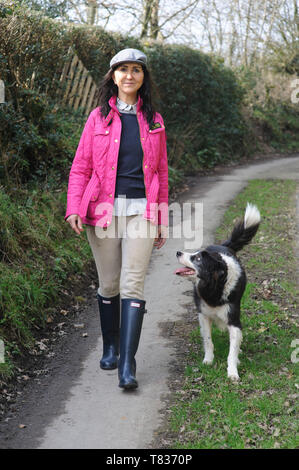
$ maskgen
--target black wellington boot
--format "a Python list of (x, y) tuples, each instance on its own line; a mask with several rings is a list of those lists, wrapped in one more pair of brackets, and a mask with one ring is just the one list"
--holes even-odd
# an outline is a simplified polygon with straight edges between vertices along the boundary
[(103, 297), (99, 294), (97, 294), (100, 314), (100, 319), (103, 341), (103, 355), (100, 361), (100, 367), (105, 370), (109, 370), (116, 369), (118, 360), (119, 350), (119, 338), (120, 316), (120, 295), (109, 298)]
[(137, 299), (126, 298), (121, 300), (122, 308), (121, 317), (120, 340), (120, 355), (118, 365), (119, 387), (126, 389), (133, 389), (139, 387), (135, 377), (136, 371), (136, 366), (135, 355), (137, 351), (142, 327), (144, 312), (145, 314), (145, 301)]

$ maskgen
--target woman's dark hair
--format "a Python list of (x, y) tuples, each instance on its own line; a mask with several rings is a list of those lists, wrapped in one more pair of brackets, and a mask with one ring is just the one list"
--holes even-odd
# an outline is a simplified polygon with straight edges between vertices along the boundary
[[(101, 113), (105, 118), (109, 114), (111, 107), (110, 109), (109, 101), (112, 96), (118, 96), (118, 88), (115, 84), (112, 78), (112, 74), (118, 68), (116, 67), (109, 70), (107, 74), (104, 77), (98, 88), (98, 103), (101, 108)], [(142, 98), (142, 109), (150, 128), (154, 122), (155, 112), (152, 102), (151, 92), (152, 88), (152, 82), (149, 71), (143, 66), (144, 78), (143, 83), (141, 87), (138, 91), (138, 95)]]

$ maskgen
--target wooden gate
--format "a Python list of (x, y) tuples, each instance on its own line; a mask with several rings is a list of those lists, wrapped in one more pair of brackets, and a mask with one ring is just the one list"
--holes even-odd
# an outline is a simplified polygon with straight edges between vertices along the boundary
[(62, 103), (70, 106), (76, 110), (80, 108), (84, 109), (84, 114), (87, 115), (91, 112), (91, 110), (97, 106), (97, 98), (96, 94), (97, 86), (90, 74), (76, 54), (74, 54), (72, 58), (65, 64), (59, 80), (61, 84), (64, 84), (63, 90)]

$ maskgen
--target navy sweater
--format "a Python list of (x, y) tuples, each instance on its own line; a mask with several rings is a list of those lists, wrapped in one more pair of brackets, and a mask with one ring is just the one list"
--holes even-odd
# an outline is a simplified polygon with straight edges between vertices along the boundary
[(143, 169), (142, 170), (143, 156), (143, 152), (140, 140), (139, 126), (136, 114), (121, 113), (122, 129), (120, 146), (118, 158), (117, 175), (115, 193), (115, 197), (123, 196), (124, 194), (128, 198), (142, 198), (146, 197), (145, 191)]

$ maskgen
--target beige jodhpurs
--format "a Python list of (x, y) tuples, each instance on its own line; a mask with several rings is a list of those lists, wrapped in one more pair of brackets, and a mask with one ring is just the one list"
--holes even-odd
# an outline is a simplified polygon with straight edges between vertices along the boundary
[(157, 227), (150, 222), (143, 218), (143, 215), (134, 215), (130, 216), (113, 216), (110, 226), (105, 231), (102, 227), (86, 226), (87, 236), (95, 260), (99, 281), (99, 286), (98, 293), (104, 297), (114, 297), (120, 293), (121, 298), (132, 298), (144, 300), (144, 285), (145, 277), (153, 247), (154, 240), (157, 235)]

